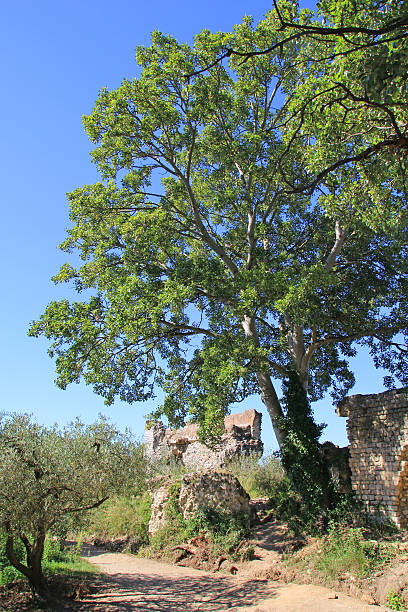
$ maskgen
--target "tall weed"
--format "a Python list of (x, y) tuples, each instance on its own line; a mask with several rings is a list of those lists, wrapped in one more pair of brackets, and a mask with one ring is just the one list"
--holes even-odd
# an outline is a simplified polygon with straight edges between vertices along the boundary
[(343, 524), (330, 523), (328, 535), (324, 537), (321, 553), (315, 561), (316, 568), (320, 570), (330, 579), (334, 578), (343, 573), (348, 572), (361, 579), (390, 563), (397, 553), (398, 549), (395, 545), (382, 542), (366, 540), (362, 528), (350, 527)]
[(137, 541), (140, 545), (148, 542), (148, 525), (151, 513), (151, 501), (149, 493), (138, 496), (122, 496), (113, 498), (109, 500), (99, 508), (93, 511), (90, 516), (87, 528), (88, 532), (102, 538), (110, 538), (127, 537)]
[(244, 489), (247, 491), (251, 498), (262, 497), (271, 497), (276, 493), (285, 477), (285, 472), (279, 460), (273, 456), (268, 456), (261, 459), (256, 455), (243, 456), (231, 462), (228, 466), (228, 471), (237, 477)]

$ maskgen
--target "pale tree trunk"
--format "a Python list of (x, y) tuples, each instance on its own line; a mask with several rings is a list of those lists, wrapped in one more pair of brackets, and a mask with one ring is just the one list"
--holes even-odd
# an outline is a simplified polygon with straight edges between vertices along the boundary
[(282, 410), (281, 405), (274, 388), (270, 376), (261, 371), (256, 371), (256, 375), (261, 392), (261, 397), (271, 419), (273, 428), (279, 446), (281, 449), (286, 437), (286, 432), (283, 430), (282, 425), (285, 420), (284, 414)]
[[(275, 433), (280, 449), (285, 441), (286, 433), (283, 428), (283, 424), (285, 420), (284, 414), (279, 400), (272, 382), (271, 376), (260, 368), (256, 368), (255, 372), (261, 393), (261, 397), (271, 419), (273, 428)], [(256, 347), (259, 347), (259, 340), (254, 319), (249, 316), (245, 316), (242, 322), (242, 324), (246, 337), (253, 342)]]

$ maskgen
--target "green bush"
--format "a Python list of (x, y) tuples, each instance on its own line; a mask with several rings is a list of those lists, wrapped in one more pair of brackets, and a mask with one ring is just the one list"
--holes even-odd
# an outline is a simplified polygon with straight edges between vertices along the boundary
[[(71, 574), (81, 572), (97, 572), (98, 570), (86, 562), (80, 559), (80, 546), (67, 548), (62, 545), (60, 540), (50, 538), (46, 538), (44, 545), (44, 550), (42, 567), (46, 575), (57, 573)], [(6, 535), (4, 532), (0, 532), (0, 585), (5, 585), (22, 578), (21, 573), (10, 565), (5, 553)], [(14, 549), (17, 555), (18, 560), (24, 563), (26, 560), (26, 555), (24, 546), (20, 539), (16, 538), (14, 545)]]
[(234, 556), (235, 550), (242, 540), (248, 536), (250, 529), (250, 525), (249, 516), (244, 513), (229, 513), (219, 509), (206, 508), (198, 512), (195, 517), (188, 522), (190, 528), (194, 535), (204, 533), (208, 538), (213, 547), (215, 553), (225, 553)]
[(115, 497), (107, 501), (100, 507), (92, 512), (87, 527), (87, 531), (92, 534), (102, 538), (107, 538), (128, 537), (133, 540), (136, 540), (140, 545), (148, 543), (148, 525), (151, 513), (151, 501), (149, 493), (143, 495), (135, 496), (121, 496)]
[(363, 577), (366, 573), (369, 567), (369, 563), (365, 553), (365, 547), (361, 528), (351, 528), (340, 525), (333, 525), (324, 540), (323, 544), (322, 553), (316, 561), (316, 567), (321, 570), (330, 578), (334, 578), (341, 572), (349, 572), (356, 576)]
[(407, 609), (401, 594), (394, 591), (391, 591), (387, 596), (387, 606), (392, 610), (403, 612), (405, 612)]
[[(0, 585), (7, 584), (18, 578), (21, 578), (21, 574), (15, 568), (11, 566), (6, 555), (6, 546), (7, 536), (4, 532), (0, 531)], [(18, 539), (14, 547), (15, 553), (19, 561), (24, 562), (25, 560), (25, 549), (23, 543)]]
[[(198, 512), (193, 518), (185, 520), (180, 511), (178, 504), (178, 499), (181, 485), (179, 481), (172, 484), (169, 491), (170, 495), (165, 510), (167, 522), (166, 527), (158, 531), (150, 538), (148, 546), (140, 550), (140, 555), (152, 557), (157, 555), (166, 556), (174, 546), (184, 543), (196, 536), (204, 535), (211, 547), (214, 555), (227, 554), (233, 556), (234, 551), (238, 545), (249, 533), (249, 516), (240, 513), (234, 514), (225, 512), (220, 509), (205, 509)], [(248, 549), (244, 548), (241, 554), (248, 554)]]
[(243, 456), (235, 460), (229, 464), (228, 470), (237, 477), (244, 489), (247, 491), (251, 498), (262, 497), (273, 497), (281, 485), (285, 477), (285, 472), (279, 460), (272, 456), (263, 457), (260, 461), (258, 456), (253, 455), (251, 456)]
[(324, 538), (321, 555), (316, 559), (315, 566), (322, 571), (329, 578), (333, 578), (344, 571), (349, 572), (355, 576), (362, 578), (390, 563), (397, 553), (397, 549), (394, 544), (383, 542), (364, 540), (363, 528), (353, 528), (346, 525), (331, 523), (328, 535)]
[(65, 548), (60, 541), (52, 539), (46, 539), (44, 546), (43, 563), (45, 564), (53, 562), (62, 562), (67, 561), (68, 557), (70, 560), (75, 554), (75, 549), (69, 549)]
[(295, 534), (316, 532), (316, 516), (302, 501), (299, 495), (294, 489), (279, 459), (272, 455), (265, 457), (260, 460), (256, 456), (242, 457), (229, 465), (228, 470), (236, 476), (245, 490), (249, 493), (251, 498), (262, 497), (268, 497), (271, 501), (271, 512), (276, 519), (286, 522)]
[(181, 484), (180, 478), (170, 486), (169, 493), (169, 499), (165, 507), (166, 521), (166, 526), (162, 529), (158, 530), (154, 535), (149, 538), (148, 546), (141, 549), (140, 553), (149, 557), (156, 555), (166, 555), (173, 546), (185, 542), (197, 534), (195, 526), (185, 521), (178, 506), (178, 500)]

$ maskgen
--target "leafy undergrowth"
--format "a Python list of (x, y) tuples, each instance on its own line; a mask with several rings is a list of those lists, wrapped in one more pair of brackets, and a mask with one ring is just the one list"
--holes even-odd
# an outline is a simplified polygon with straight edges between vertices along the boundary
[[(27, 581), (21, 578), (21, 574), (10, 565), (4, 553), (4, 546), (0, 548), (0, 611), (6, 610), (11, 612), (17, 610), (22, 612), (41, 609), (48, 610), (64, 609), (64, 600), (71, 600), (80, 598), (89, 591), (89, 582), (99, 574), (99, 570), (85, 560), (80, 558), (81, 541), (74, 547), (64, 547), (58, 540), (46, 539), (43, 560), (43, 571), (46, 578), (50, 593), (50, 600), (53, 602), (48, 605), (33, 599)], [(18, 549), (18, 556), (24, 561), (23, 551)], [(1, 543), (4, 539), (4, 533), (0, 538)]]
[(237, 477), (243, 487), (252, 498), (263, 497), (265, 496), (270, 497), (274, 496), (281, 487), (282, 483), (286, 479), (285, 472), (280, 461), (273, 456), (269, 455), (260, 459), (255, 455), (242, 456), (231, 461), (228, 467), (227, 471)]
[(253, 550), (247, 539), (249, 532), (249, 517), (242, 514), (232, 514), (214, 509), (203, 510), (190, 520), (183, 519), (176, 503), (171, 504), (171, 500), (167, 507), (168, 519), (168, 525), (151, 537), (148, 545), (140, 549), (139, 554), (146, 557), (167, 559), (182, 565), (204, 569), (212, 569), (217, 568), (225, 561), (232, 563), (245, 559), (249, 559), (253, 554)]
[(342, 525), (333, 525), (329, 530), (328, 534), (322, 538), (310, 538), (308, 546), (286, 559), (286, 564), (301, 571), (311, 569), (322, 576), (322, 581), (331, 586), (336, 582), (350, 576), (357, 580), (365, 579), (388, 566), (399, 554), (399, 543), (394, 541), (366, 540), (362, 528), (354, 528)]
[(118, 496), (109, 500), (99, 508), (95, 510), (91, 513), (87, 527), (87, 534), (91, 534), (96, 543), (107, 543), (112, 542), (113, 547), (116, 540), (118, 550), (128, 550), (135, 553), (142, 545), (148, 544), (148, 525), (151, 513), (151, 501), (149, 493), (140, 495)]
[(392, 610), (401, 612), (405, 612), (408, 608), (408, 602), (403, 600), (405, 599), (402, 594), (395, 591), (390, 591), (387, 596), (386, 601), (388, 607)]
[[(60, 541), (55, 539), (47, 539), (45, 542), (42, 566), (44, 575), (48, 578), (54, 574), (60, 574), (75, 578), (84, 574), (98, 572), (93, 566), (80, 557), (81, 541), (74, 547), (64, 547)], [(5, 554), (5, 535), (0, 532), (0, 586), (7, 585), (13, 582), (21, 579), (21, 575), (9, 562)], [(24, 563), (25, 559), (22, 543), (16, 550), (18, 559)]]
[[(296, 552), (285, 554), (280, 561), (266, 571), (268, 578), (290, 582), (318, 584), (346, 592), (357, 597), (366, 596), (379, 603), (386, 603), (386, 599), (378, 600), (378, 583), (387, 579), (388, 574), (392, 575), (394, 565), (408, 562), (408, 539), (402, 533), (386, 536), (376, 533), (376, 539), (372, 538), (374, 534), (362, 528), (352, 527), (340, 524), (331, 524), (327, 535), (320, 537), (309, 537), (305, 546)], [(408, 606), (404, 594), (395, 593), (393, 599), (404, 611)]]
[(98, 581), (99, 570), (86, 561), (64, 564), (60, 562), (48, 568), (47, 577), (47, 582), (49, 590), (49, 600), (46, 602), (33, 597), (30, 589), (26, 580), (20, 579), (14, 580), (8, 584), (0, 585), (0, 611), (36, 612), (40, 610), (50, 611), (74, 609), (72, 602), (79, 601), (85, 596), (94, 591), (95, 585)]

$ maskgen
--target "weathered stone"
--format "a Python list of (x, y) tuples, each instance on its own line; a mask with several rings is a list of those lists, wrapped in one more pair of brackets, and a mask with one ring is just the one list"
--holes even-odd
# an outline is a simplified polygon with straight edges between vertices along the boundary
[(263, 445), (261, 441), (261, 414), (254, 410), (248, 410), (244, 412), (227, 416), (224, 423), (225, 431), (218, 446), (213, 449), (206, 446), (199, 441), (197, 425), (193, 424), (188, 425), (178, 430), (169, 430), (159, 421), (155, 423), (145, 431), (145, 443), (146, 455), (150, 458), (160, 456), (175, 458), (188, 468), (215, 469), (226, 466), (231, 460), (240, 456), (254, 454), (261, 456), (263, 451)]
[(179, 507), (182, 514), (185, 519), (189, 519), (196, 515), (198, 511), (210, 508), (220, 510), (229, 513), (241, 513), (250, 514), (250, 498), (234, 475), (216, 472), (209, 472), (202, 474), (195, 473), (189, 474), (185, 474), (183, 478), (179, 496)]
[(339, 493), (346, 494), (351, 492), (351, 471), (350, 466), (352, 463), (350, 460), (350, 452), (348, 447), (340, 447), (327, 440), (320, 447), (320, 451), (323, 458), (329, 469), (331, 475), (337, 486)]
[[(249, 502), (250, 498), (235, 476), (217, 472), (195, 473), (184, 474), (180, 489), (175, 500), (184, 519), (191, 519), (201, 510), (210, 508), (229, 513), (244, 513), (250, 516), (251, 510)], [(151, 536), (166, 526), (168, 519), (167, 506), (171, 498), (171, 483), (170, 481), (153, 492), (152, 511), (148, 531)]]
[(166, 506), (170, 498), (170, 489), (171, 483), (167, 483), (154, 491), (152, 495), (151, 517), (149, 523), (148, 530), (150, 535), (154, 535), (159, 530), (166, 526), (167, 521), (166, 512)]

